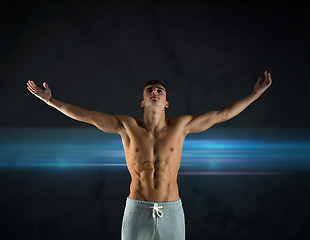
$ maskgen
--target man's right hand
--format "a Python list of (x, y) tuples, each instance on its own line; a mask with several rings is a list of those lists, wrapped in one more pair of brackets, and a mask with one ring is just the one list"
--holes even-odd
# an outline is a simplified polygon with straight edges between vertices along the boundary
[(48, 105), (53, 107), (59, 111), (72, 119), (91, 124), (95, 126), (101, 130), (108, 133), (117, 133), (119, 134), (124, 131), (124, 127), (122, 122), (124, 119), (128, 119), (128, 116), (117, 116), (103, 113), (95, 111), (89, 111), (83, 108), (67, 103), (58, 100), (54, 98), (52, 98), (51, 91), (48, 86), (46, 82), (43, 83), (45, 90), (40, 89), (33, 81), (29, 80), (27, 83), (27, 87), (29, 91), (37, 97), (46, 102)]
[(52, 98), (51, 91), (46, 82), (43, 83), (43, 88), (44, 86), (45, 90), (40, 89), (33, 81), (29, 80), (28, 79), (27, 86), (28, 90), (37, 97), (42, 100), (48, 103), (51, 99)]

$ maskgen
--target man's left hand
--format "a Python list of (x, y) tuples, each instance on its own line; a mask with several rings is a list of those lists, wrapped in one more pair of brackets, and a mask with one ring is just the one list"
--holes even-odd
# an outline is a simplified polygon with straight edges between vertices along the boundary
[(268, 87), (272, 84), (271, 74), (266, 71), (265, 70), (264, 76), (265, 74), (265, 78), (263, 82), (262, 81), (262, 77), (259, 77), (254, 87), (254, 90), (253, 90), (255, 94), (259, 96), (264, 92), (266, 91)]

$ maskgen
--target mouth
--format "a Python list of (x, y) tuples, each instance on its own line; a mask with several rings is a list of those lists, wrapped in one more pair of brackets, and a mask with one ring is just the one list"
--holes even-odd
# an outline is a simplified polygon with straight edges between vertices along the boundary
[(153, 96), (149, 99), (160, 99), (158, 97), (154, 96)]

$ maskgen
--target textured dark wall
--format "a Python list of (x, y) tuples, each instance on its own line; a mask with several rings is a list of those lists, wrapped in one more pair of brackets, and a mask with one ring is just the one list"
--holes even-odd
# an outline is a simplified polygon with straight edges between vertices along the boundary
[[(0, 170), (1, 179), (5, 179), (7, 183), (0, 183), (1, 193), (5, 193), (0, 199), (1, 239), (22, 239), (63, 240), (67, 239), (82, 240), (88, 240), (107, 239), (116, 240), (120, 239), (121, 221), (130, 182), (129, 175), (126, 171), (108, 171), (84, 169), (58, 171), (50, 170), (16, 170), (6, 171)], [(267, 240), (276, 239), (309, 239), (309, 233), (308, 228), (310, 213), (309, 203), (310, 199), (309, 174), (298, 173), (288, 176), (179, 176), (180, 191), (186, 217), (187, 240), (226, 239), (232, 240), (247, 239)]]
[[(168, 117), (184, 114), (195, 114), (220, 108), (250, 93), (258, 77), (266, 70), (271, 72), (274, 83), (266, 93), (243, 113), (218, 127), (309, 127), (309, 88), (308, 66), (310, 58), (309, 45), (309, 4), (271, 4), (267, 1), (263, 4), (245, 4), (239, 1), (237, 5), (222, 3), (203, 4), (196, 2), (184, 4), (167, 4), (162, 1), (141, 1), (135, 4), (90, 2), (51, 3), (44, 1), (35, 4), (4, 2), (0, 3), (0, 81), (1, 127), (88, 127), (88, 125), (71, 120), (49, 107), (29, 93), (25, 82), (30, 78), (41, 86), (46, 80), (55, 98), (90, 109), (115, 114), (129, 114), (138, 118), (142, 116), (140, 105), (143, 85), (148, 80), (157, 78), (167, 83), (171, 106), (167, 113)], [(88, 239), (119, 239), (122, 213), (130, 181), (128, 171), (109, 171), (85, 169), (73, 170), (64, 169), (54, 170), (0, 168), (0, 239)], [(181, 194), (185, 209), (188, 239), (305, 239), (310, 215), (309, 172), (297, 173), (285, 176), (180, 176), (179, 181)]]
[(1, 11), (1, 57), (1, 90), (0, 100), (2, 107), (0, 123), (2, 127), (88, 126), (69, 119), (46, 106), (27, 91), (26, 80), (31, 79), (41, 86), (43, 82), (47, 81), (55, 98), (90, 109), (115, 114), (129, 114), (139, 118), (143, 115), (140, 104), (143, 85), (148, 80), (156, 78), (167, 83), (170, 97), (171, 106), (167, 114), (171, 117), (182, 114), (196, 114), (220, 108), (250, 93), (258, 77), (262, 75), (264, 70), (271, 71), (274, 83), (270, 89), (244, 113), (229, 122), (227, 126), (250, 127), (309, 127), (309, 111), (305, 106), (308, 102), (309, 83), (308, 79), (309, 47), (308, 25), (309, 21), (309, 5), (301, 4), (250, 4), (166, 4), (160, 1), (131, 4), (85, 3), (50, 3), (44, 2), (36, 4), (23, 3), (12, 5), (2, 3)]

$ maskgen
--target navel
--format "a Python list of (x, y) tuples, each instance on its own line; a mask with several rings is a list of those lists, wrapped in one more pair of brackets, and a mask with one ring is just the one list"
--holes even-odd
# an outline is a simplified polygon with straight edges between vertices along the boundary
[(139, 148), (136, 148), (136, 152), (139, 152)]
[(170, 151), (173, 152), (174, 150), (174, 148), (170, 148)]

